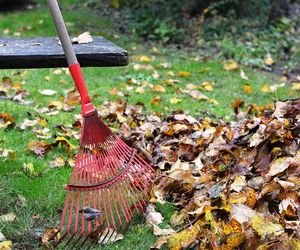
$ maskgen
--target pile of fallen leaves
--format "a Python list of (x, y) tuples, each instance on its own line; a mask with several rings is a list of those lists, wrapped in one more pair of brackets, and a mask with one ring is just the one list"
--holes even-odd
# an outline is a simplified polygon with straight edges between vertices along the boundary
[[(223, 121), (214, 122), (208, 119), (198, 120), (183, 113), (175, 113), (163, 119), (154, 115), (146, 116), (143, 112), (143, 106), (131, 107), (124, 102), (106, 103), (100, 110), (102, 115), (113, 123), (121, 123), (120, 132), (126, 141), (139, 149), (142, 154), (156, 167), (158, 174), (154, 187), (150, 205), (147, 209), (147, 220), (153, 226), (154, 234), (161, 236), (152, 248), (160, 248), (164, 243), (171, 249), (180, 249), (188, 247), (197, 246), (202, 249), (234, 249), (239, 247), (245, 249), (283, 249), (299, 249), (300, 245), (300, 136), (300, 98), (283, 102), (277, 102), (273, 111), (264, 110), (251, 118), (244, 113), (235, 105), (236, 114), (240, 119), (234, 122), (227, 123)], [(170, 221), (167, 226), (161, 215), (155, 211), (155, 204), (170, 202), (176, 206), (177, 210), (171, 217)]]
[[(243, 102), (236, 99), (233, 105), (237, 120), (229, 123), (221, 120), (214, 122), (207, 118), (197, 119), (181, 111), (175, 112), (164, 118), (158, 115), (146, 115), (143, 104), (132, 106), (121, 100), (104, 102), (102, 106), (97, 107), (99, 113), (115, 132), (119, 131), (125, 141), (135, 147), (155, 168), (158, 176), (152, 192), (151, 203), (147, 208), (146, 218), (153, 228), (153, 233), (159, 237), (153, 248), (160, 248), (164, 243), (171, 249), (179, 249), (196, 246), (202, 249), (232, 249), (236, 248), (251, 249), (283, 249), (300, 249), (300, 243), (300, 132), (300, 98), (283, 102), (277, 102), (272, 111), (253, 105), (248, 106), (245, 112), (241, 110)], [(48, 152), (62, 145), (70, 157), (74, 157), (75, 146), (68, 140), (79, 138), (80, 121), (76, 115), (74, 124), (58, 124), (51, 133), (48, 122), (44, 116), (56, 115), (59, 111), (66, 112), (72, 111), (79, 100), (73, 89), (58, 101), (52, 101), (46, 108), (36, 109), (37, 114), (28, 114), (28, 118), (17, 125), (13, 116), (6, 113), (0, 113), (0, 127), (7, 129), (30, 130), (40, 139), (28, 142), (25, 151), (41, 157)], [(23, 105), (28, 104), (22, 86), (14, 85), (7, 77), (0, 92), (2, 98), (19, 102)], [(177, 209), (167, 222), (156, 209), (156, 204), (172, 203)], [(49, 167), (58, 167), (73, 164), (68, 160), (57, 157), (49, 163)], [(31, 177), (39, 176), (31, 163), (24, 163), (23, 168), (24, 172)], [(8, 149), (0, 149), (0, 158), (16, 158), (15, 152)], [(44, 90), (42, 95), (52, 95), (54, 91)], [(251, 117), (252, 111), (257, 114)]]

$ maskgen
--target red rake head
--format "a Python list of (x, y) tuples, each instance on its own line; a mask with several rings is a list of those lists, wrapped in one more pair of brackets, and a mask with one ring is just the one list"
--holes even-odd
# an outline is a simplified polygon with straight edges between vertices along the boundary
[(76, 157), (76, 161), (70, 183), (66, 188), (68, 191), (59, 228), (59, 231), (63, 234), (60, 241), (65, 239), (68, 244), (72, 242), (82, 245), (88, 240), (95, 242), (103, 243), (108, 242), (119, 235), (117, 234), (128, 226), (133, 216), (134, 211), (142, 212), (146, 204), (153, 181), (155, 177), (153, 169), (142, 159), (136, 154), (136, 150), (132, 149), (119, 138), (113, 134), (96, 113), (83, 118), (83, 124), (80, 150)]

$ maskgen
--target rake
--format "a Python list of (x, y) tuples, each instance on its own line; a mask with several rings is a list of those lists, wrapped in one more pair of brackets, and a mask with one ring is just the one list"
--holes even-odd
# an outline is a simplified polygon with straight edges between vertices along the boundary
[(98, 115), (92, 104), (86, 88), (82, 72), (74, 51), (57, 2), (56, 0), (47, 0), (68, 63), (68, 67), (81, 98), (81, 103), (83, 120), (81, 131), (80, 147), (76, 159), (70, 182), (66, 187), (67, 194), (58, 230), (62, 234), (59, 243), (64, 241), (66, 245), (83, 245), (86, 241), (102, 243), (112, 242), (119, 237), (119, 233), (124, 231), (131, 221), (135, 212), (139, 213), (143, 211), (147, 202), (155, 175), (154, 171), (143, 159), (138, 156), (136, 149), (131, 148), (117, 136), (112, 133), (111, 131)]

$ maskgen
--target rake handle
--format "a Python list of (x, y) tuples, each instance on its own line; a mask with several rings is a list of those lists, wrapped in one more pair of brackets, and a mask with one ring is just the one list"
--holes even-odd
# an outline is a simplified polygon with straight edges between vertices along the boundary
[(90, 98), (88, 94), (83, 75), (72, 45), (68, 32), (61, 13), (57, 0), (47, 0), (48, 5), (50, 9), (51, 14), (60, 40), (68, 63), (68, 67), (73, 79), (77, 89), (81, 97), (82, 112), (84, 116), (86, 116), (95, 112), (95, 110), (92, 105)]

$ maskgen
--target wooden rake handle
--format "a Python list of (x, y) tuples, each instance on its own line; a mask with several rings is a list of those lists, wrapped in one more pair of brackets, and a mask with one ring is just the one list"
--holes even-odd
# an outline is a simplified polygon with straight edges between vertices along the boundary
[(77, 89), (81, 97), (82, 112), (84, 116), (87, 116), (94, 113), (96, 111), (93, 107), (89, 96), (87, 90), (82, 72), (72, 45), (68, 32), (61, 13), (57, 0), (47, 0), (48, 5), (50, 9), (52, 17), (56, 27), (57, 32), (61, 42), (68, 64), (69, 70), (71, 74)]

